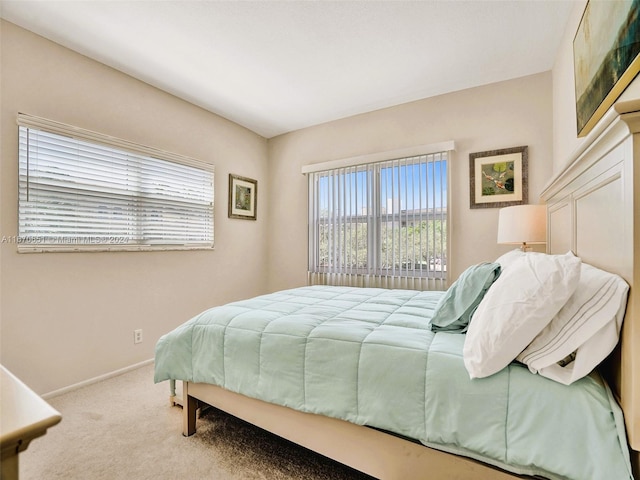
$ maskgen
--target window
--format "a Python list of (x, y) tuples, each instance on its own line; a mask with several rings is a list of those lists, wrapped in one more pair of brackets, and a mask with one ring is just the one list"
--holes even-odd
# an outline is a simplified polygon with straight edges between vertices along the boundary
[(213, 167), (202, 162), (36, 117), (20, 114), (18, 118), (19, 130), (19, 221), (17, 242), (19, 251), (135, 250), (213, 248)]
[(448, 243), (447, 231), (447, 151), (386, 161), (321, 170), (309, 173), (309, 267), (311, 283), (321, 283), (401, 287), (421, 289), (446, 287)]

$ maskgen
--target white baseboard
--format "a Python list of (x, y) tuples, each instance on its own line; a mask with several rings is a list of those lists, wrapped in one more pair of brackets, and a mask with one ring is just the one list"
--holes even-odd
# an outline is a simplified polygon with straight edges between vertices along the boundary
[(55, 390), (40, 396), (45, 400), (73, 391), (86, 386), (118, 376), (153, 363), (155, 359), (151, 358), (142, 362), (96, 377), (56, 390)]

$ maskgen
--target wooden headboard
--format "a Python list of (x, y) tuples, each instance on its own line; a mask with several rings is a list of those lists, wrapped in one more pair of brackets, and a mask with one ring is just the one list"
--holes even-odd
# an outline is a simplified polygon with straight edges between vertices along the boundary
[(584, 145), (571, 157), (568, 168), (557, 174), (541, 195), (548, 207), (548, 253), (564, 253), (571, 250), (585, 262), (619, 275), (625, 279), (631, 287), (619, 346), (605, 364), (605, 374), (624, 411), (628, 438), (637, 468), (640, 453), (640, 100), (617, 103), (585, 140)]

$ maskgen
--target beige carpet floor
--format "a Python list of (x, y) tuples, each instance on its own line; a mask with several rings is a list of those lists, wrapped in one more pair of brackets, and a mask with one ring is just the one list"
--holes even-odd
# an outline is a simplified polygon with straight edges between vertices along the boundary
[(264, 431), (215, 409), (206, 410), (199, 421), (197, 434), (187, 438), (181, 436), (181, 408), (168, 406), (168, 382), (153, 384), (153, 366), (146, 366), (119, 376), (49, 399), (49, 403), (63, 415), (62, 422), (34, 441), (20, 457), (20, 479), (25, 480), (48, 480), (52, 479), (77, 480), (121, 480), (200, 479), (238, 480), (260, 479), (289, 480), (366, 480), (371, 478)]

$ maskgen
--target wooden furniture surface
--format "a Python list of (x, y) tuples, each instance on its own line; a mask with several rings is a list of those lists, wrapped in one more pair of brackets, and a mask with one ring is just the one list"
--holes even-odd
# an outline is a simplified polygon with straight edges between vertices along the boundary
[(49, 428), (60, 422), (62, 417), (57, 411), (4, 367), (0, 365), (0, 456), (1, 469), (0, 478), (7, 480), (17, 479), (19, 475), (19, 453), (26, 450), (31, 440), (45, 434)]
[[(622, 276), (631, 287), (619, 346), (607, 361), (605, 374), (623, 410), (635, 479), (640, 477), (640, 100), (616, 104), (585, 139), (585, 143), (569, 158), (568, 166), (554, 177), (541, 196), (548, 206), (548, 253), (565, 253), (570, 249), (587, 263)], [(212, 385), (183, 383), (183, 435), (195, 433), (198, 400), (212, 405), (258, 426), (382, 480), (455, 479), (482, 480), (519, 477), (469, 459), (434, 450), (401, 438), (339, 420), (299, 412), (242, 396)]]

